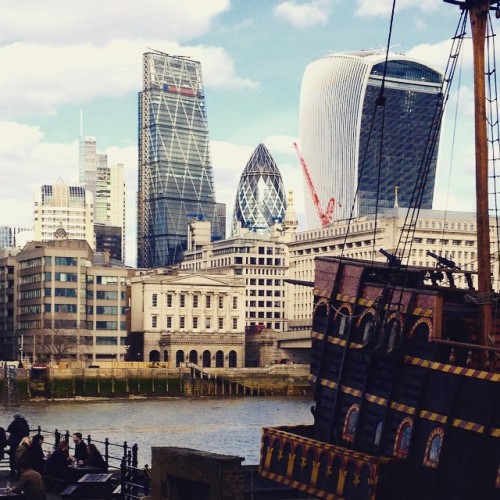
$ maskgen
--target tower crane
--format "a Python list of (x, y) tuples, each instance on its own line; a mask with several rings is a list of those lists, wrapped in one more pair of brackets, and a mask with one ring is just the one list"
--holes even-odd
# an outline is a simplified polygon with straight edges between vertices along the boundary
[(322, 227), (326, 227), (332, 221), (335, 204), (335, 198), (330, 198), (328, 202), (326, 210), (321, 207), (320, 201), (310, 175), (309, 170), (305, 161), (300, 151), (298, 144), (295, 141), (293, 144), (294, 146), (301, 164), (306, 182), (308, 187), (315, 207), (321, 223)]

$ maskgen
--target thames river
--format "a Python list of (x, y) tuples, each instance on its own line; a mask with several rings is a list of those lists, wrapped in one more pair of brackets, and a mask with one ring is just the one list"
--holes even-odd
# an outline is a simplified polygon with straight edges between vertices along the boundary
[[(151, 463), (151, 446), (176, 446), (245, 457), (244, 465), (257, 464), (259, 460), (261, 431), (262, 427), (313, 423), (310, 409), (312, 402), (310, 398), (285, 397), (245, 397), (220, 399), (206, 398), (188, 398), (153, 400), (125, 400), (50, 402), (27, 403), (20, 407), (0, 408), (0, 426), (6, 428), (11, 421), (14, 413), (20, 413), (27, 419), (31, 429), (41, 426), (43, 430), (52, 431), (57, 428), (61, 432), (82, 432), (83, 436), (91, 435), (93, 439), (103, 441), (107, 437), (111, 443), (122, 444), (125, 440), (130, 446), (137, 443), (139, 447), (139, 466)], [(116, 449), (113, 454), (119, 455), (120, 450)], [(103, 451), (102, 445), (97, 446)]]

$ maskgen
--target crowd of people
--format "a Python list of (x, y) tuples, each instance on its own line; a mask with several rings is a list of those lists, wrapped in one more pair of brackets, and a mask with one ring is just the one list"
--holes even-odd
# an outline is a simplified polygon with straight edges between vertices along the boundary
[(70, 466), (83, 467), (89, 467), (103, 471), (107, 471), (107, 464), (94, 443), (86, 444), (80, 432), (76, 432), (72, 435), (73, 445), (73, 453), (71, 453), (69, 442), (65, 440), (60, 441), (54, 450), (44, 452), (44, 436), (38, 433), (30, 437), (30, 431), (27, 420), (17, 413), (6, 430), (0, 427), (0, 459), (4, 459), (8, 453), (11, 475), (19, 480), (12, 490), (18, 493), (22, 492), (26, 500), (45, 500), (46, 496), (43, 476), (64, 480), (69, 479), (71, 475), (69, 470)]

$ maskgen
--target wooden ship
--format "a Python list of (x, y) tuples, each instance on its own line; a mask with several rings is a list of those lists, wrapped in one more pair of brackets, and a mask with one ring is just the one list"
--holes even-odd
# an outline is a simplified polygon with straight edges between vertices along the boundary
[(500, 2), (484, 0), (443, 0), (448, 3), (457, 5), (470, 22), (474, 48), (477, 229), (478, 272), (458, 269), (454, 262), (435, 254), (436, 268), (411, 267), (395, 255), (387, 254), (387, 264), (339, 257), (316, 258), (310, 380), (314, 387), (313, 425), (263, 428), (259, 471), (262, 476), (304, 492), (304, 497), (355, 500), (375, 499), (380, 500), (500, 500), (500, 296), (492, 291), (490, 232), (491, 217), (488, 202), (488, 154), (496, 148), (488, 147), (484, 59), (491, 10), (500, 18)]

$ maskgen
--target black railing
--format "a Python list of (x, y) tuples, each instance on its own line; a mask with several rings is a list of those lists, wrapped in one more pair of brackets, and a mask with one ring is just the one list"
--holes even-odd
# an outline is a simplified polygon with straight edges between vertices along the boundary
[[(111, 443), (107, 437), (104, 441), (97, 440), (88, 435), (86, 439), (87, 444), (99, 444), (101, 449), (104, 449), (102, 455), (111, 473), (115, 474), (115, 481), (119, 487), (116, 497), (125, 500), (129, 500), (141, 498), (149, 493), (149, 485), (150, 471), (147, 465), (143, 468), (139, 468), (138, 461), (138, 444), (130, 446), (125, 440), (123, 444)], [(57, 429), (53, 431), (46, 431), (39, 426), (30, 432), (44, 436), (44, 444), (56, 449), (61, 441), (69, 442), (71, 434), (68, 431), (62, 432)]]

